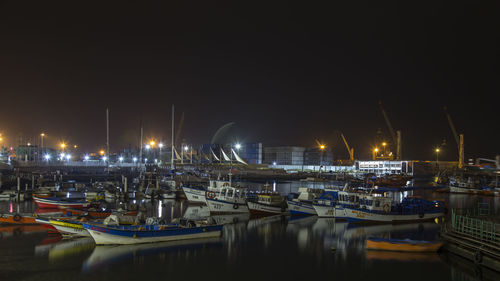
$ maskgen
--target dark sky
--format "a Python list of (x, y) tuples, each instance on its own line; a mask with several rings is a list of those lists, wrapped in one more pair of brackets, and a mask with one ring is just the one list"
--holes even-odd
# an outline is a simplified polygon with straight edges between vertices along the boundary
[(342, 158), (348, 157), (338, 132), (343, 132), (356, 151), (356, 157), (367, 158), (374, 143), (378, 127), (389, 134), (377, 102), (381, 99), (394, 127), (402, 131), (404, 157), (408, 159), (435, 159), (434, 149), (445, 137), (447, 142), (440, 159), (456, 159), (456, 146), (442, 108), (447, 105), (458, 131), (465, 134), (466, 157), (493, 157), (499, 153), (499, 113), (498, 109), (499, 77), (500, 17), (498, 1), (433, 1), (333, 1), (328, 5), (305, 1), (155, 1), (116, 1), (1, 1), (0, 8), (0, 131), (8, 144), (16, 144), (21, 134), (27, 139), (45, 131), (48, 145), (63, 139), (88, 151), (95, 151), (105, 144), (105, 108), (109, 106), (111, 114), (111, 149), (116, 150), (136, 143), (142, 117), (146, 137), (170, 139), (170, 108), (174, 102), (178, 115), (186, 113), (182, 137), (192, 144), (208, 143), (219, 126), (232, 121), (236, 122), (235, 136), (242, 141), (260, 141), (267, 145), (290, 145), (313, 146), (316, 138), (322, 140)]

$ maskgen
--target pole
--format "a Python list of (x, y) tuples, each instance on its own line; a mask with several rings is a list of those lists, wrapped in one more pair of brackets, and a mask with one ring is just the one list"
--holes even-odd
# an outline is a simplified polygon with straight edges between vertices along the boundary
[(106, 145), (106, 149), (107, 149), (106, 153), (108, 164), (109, 162), (110, 153), (109, 146), (110, 148), (109, 137), (109, 110), (110, 109), (106, 108), (106, 131), (107, 129), (106, 138), (107, 138)]
[(139, 165), (142, 166), (143, 146), (143, 129), (142, 120), (141, 118), (140, 125), (140, 150), (139, 161)]
[(458, 163), (459, 169), (462, 169), (464, 164), (464, 134), (460, 134), (459, 137), (459, 165)]
[(172, 107), (172, 123), (171, 128), (172, 126), (171, 139), (171, 169), (173, 170), (175, 169), (174, 160), (174, 116), (174, 111), (175, 109), (173, 104)]

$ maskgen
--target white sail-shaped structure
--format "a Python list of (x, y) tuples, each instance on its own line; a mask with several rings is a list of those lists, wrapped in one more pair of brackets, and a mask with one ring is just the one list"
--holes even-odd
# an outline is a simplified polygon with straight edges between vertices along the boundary
[(222, 148), (219, 150), (221, 150), (223, 157), (225, 161), (231, 161), (231, 160), (226, 154)]
[(175, 148), (176, 147), (173, 148), (175, 156), (176, 159), (174, 160), (182, 160)]
[(233, 154), (234, 154), (236, 160), (241, 163), (247, 165), (248, 165), (243, 159), (239, 157), (239, 155), (233, 150), (235, 149), (231, 149)]
[(216, 155), (212, 149), (210, 147), (210, 150), (212, 154), (215, 159), (215, 160), (220, 161), (220, 160)]

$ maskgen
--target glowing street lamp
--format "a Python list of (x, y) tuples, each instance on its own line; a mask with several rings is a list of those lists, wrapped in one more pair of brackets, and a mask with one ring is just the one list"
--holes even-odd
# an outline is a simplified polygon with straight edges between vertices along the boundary
[(121, 155), (119, 158), (120, 163), (121, 161), (122, 163), (124, 159)]
[(440, 150), (441, 149), (437, 148), (435, 149), (436, 155), (436, 165), (439, 167), (438, 157)]
[(60, 142), (60, 146), (63, 151), (64, 151), (64, 150), (66, 147), (67, 146), (66, 143), (62, 142), (61, 144)]
[(151, 147), (149, 144), (146, 144), (145, 147), (148, 151)]
[(71, 157), (71, 155), (69, 154), (66, 155), (66, 160), (69, 161), (70, 161)]
[(153, 147), (157, 144), (156, 143), (154, 140), (151, 140), (149, 143), (150, 146)]
[(241, 144), (237, 143), (235, 146), (235, 147), (238, 151), (241, 147)]
[(104, 150), (100, 150), (99, 153), (101, 156), (104, 156), (105, 152)]
[(50, 160), (51, 156), (49, 154), (45, 154), (47, 155), (44, 155), (45, 160), (48, 160), (46, 161)]
[(102, 159), (103, 161), (107, 161), (108, 158), (105, 156), (103, 156)]
[(89, 156), (87, 155), (85, 155), (84, 158), (85, 161), (88, 161), (89, 160)]
[(137, 157), (133, 157), (133, 159), (132, 159), (134, 163), (137, 162), (138, 158), (137, 160)]

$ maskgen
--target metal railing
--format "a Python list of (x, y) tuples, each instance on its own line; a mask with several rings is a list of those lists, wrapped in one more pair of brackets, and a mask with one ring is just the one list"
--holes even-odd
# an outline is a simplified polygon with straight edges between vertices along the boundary
[(452, 209), (451, 216), (451, 228), (453, 232), (467, 236), (485, 243), (491, 244), (496, 246), (500, 246), (500, 224), (490, 219), (492, 217), (489, 208), (479, 205), (477, 209)]

